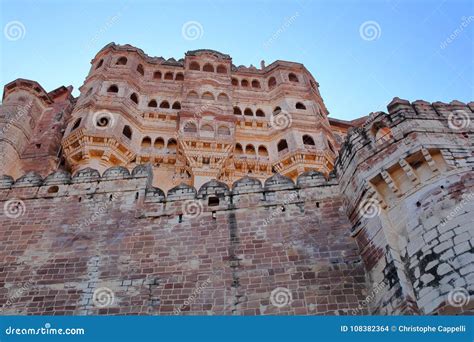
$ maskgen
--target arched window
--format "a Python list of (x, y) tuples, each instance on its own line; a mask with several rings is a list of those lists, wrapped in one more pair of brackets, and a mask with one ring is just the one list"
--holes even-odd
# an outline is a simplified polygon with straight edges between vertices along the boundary
[(172, 72), (168, 72), (166, 73), (165, 74), (164, 79), (167, 80), (173, 80), (173, 74)]
[(278, 152), (284, 151), (284, 150), (288, 149), (288, 145), (286, 140), (284, 139), (283, 139), (278, 142), (277, 147)]
[(291, 73), (288, 75), (289, 81), (297, 83), (299, 82), (298, 77), (293, 73)]
[(246, 146), (245, 153), (249, 155), (255, 155), (256, 153), (255, 147), (252, 145), (250, 144)]
[(167, 147), (168, 151), (173, 152), (175, 152), (177, 147), (177, 143), (175, 139), (173, 138), (172, 138), (168, 140)]
[(232, 85), (234, 86), (238, 86), (239, 85), (239, 81), (235, 78), (232, 78)]
[(260, 82), (257, 80), (253, 80), (252, 83), (252, 87), (255, 88), (260, 88), (261, 86), (260, 87)]
[(200, 67), (199, 63), (195, 62), (191, 62), (189, 65), (189, 69), (192, 70), (198, 70), (199, 72), (200, 68)]
[(123, 129), (122, 133), (126, 138), (131, 139), (132, 137), (132, 131), (130, 127), (131, 126), (125, 125)]
[(138, 64), (137, 68), (137, 72), (141, 74), (143, 77), (144, 73), (144, 69), (142, 65), (140, 64)]
[(201, 97), (202, 99), (207, 100), (215, 100), (214, 95), (212, 93), (208, 92), (204, 92)]
[(119, 90), (117, 85), (111, 85), (107, 90), (108, 93), (118, 93)]
[(260, 109), (257, 109), (256, 114), (257, 117), (265, 117), (265, 113)]
[(308, 135), (303, 135), (302, 140), (304, 145), (309, 145), (314, 146), (315, 144), (315, 143), (312, 137)]
[(224, 93), (220, 93), (218, 96), (217, 100), (220, 102), (227, 102), (229, 101), (229, 97)]
[(75, 122), (71, 130), (71, 132), (78, 128), (80, 126), (82, 119), (83, 118), (78, 118)]
[(218, 129), (218, 135), (223, 136), (229, 136), (230, 134), (230, 129), (226, 126), (219, 126)]
[(138, 96), (136, 93), (132, 93), (130, 96), (130, 98), (133, 102), (137, 104), (139, 103)]
[(123, 56), (121, 57), (117, 60), (116, 65), (126, 65), (127, 63), (127, 58)]
[(184, 79), (184, 75), (181, 73), (177, 73), (175, 77), (175, 80), (179, 81), (183, 81)]
[(179, 110), (181, 109), (181, 105), (180, 102), (177, 101), (173, 103), (172, 108), (172, 109)]
[(195, 123), (191, 122), (187, 122), (183, 128), (184, 132), (192, 133), (196, 133), (197, 131), (197, 127)]
[(258, 148), (258, 155), (261, 156), (268, 156), (268, 151), (266, 147), (262, 145), (261, 144)]
[(240, 115), (242, 114), (242, 112), (240, 108), (236, 106), (233, 108), (233, 114)]
[(199, 97), (197, 93), (198, 92), (192, 91), (191, 91), (187, 94), (187, 98), (190, 99), (198, 99)]
[(170, 107), (170, 105), (168, 101), (162, 101), (160, 104), (160, 108), (162, 108), (169, 109)]
[(270, 90), (271, 89), (275, 88), (275, 87), (277, 83), (276, 84), (276, 79), (275, 77), (271, 77), (268, 82), (268, 86)]
[(202, 70), (205, 72), (214, 72), (214, 67), (210, 64), (208, 63), (204, 65)]
[(149, 101), (148, 106), (148, 107), (152, 107), (156, 108), (157, 106), (157, 101), (153, 99), (154, 100)]
[(144, 148), (151, 147), (151, 138), (147, 136), (142, 139), (141, 146), (142, 147)]
[(223, 65), (218, 65), (217, 68), (217, 73), (224, 74), (228, 73), (227, 72), (227, 68)]
[(102, 67), (104, 61), (102, 58), (97, 65), (96, 68), (96, 69), (100, 69), (98, 68)]
[(249, 81), (245, 79), (241, 81), (241, 86), (244, 87), (249, 87)]
[(246, 108), (244, 111), (244, 115), (249, 116), (253, 116), (253, 112), (250, 108)]
[(154, 148), (159, 149), (165, 148), (164, 147), (164, 139), (160, 137), (158, 138), (156, 138), (154, 144)]
[(200, 131), (202, 136), (212, 137), (214, 134), (214, 130), (212, 126), (208, 124), (205, 124), (201, 127)]
[(278, 106), (274, 108), (273, 113), (275, 115), (279, 114), (281, 111), (281, 107)]
[(295, 106), (297, 108), (295, 109), (306, 110), (306, 106), (302, 103), (301, 102), (297, 102)]
[(156, 79), (161, 79), (162, 77), (162, 73), (159, 71), (155, 71), (153, 75), (153, 78)]
[(237, 154), (243, 154), (243, 149), (242, 147), (238, 142), (235, 146), (234, 153)]

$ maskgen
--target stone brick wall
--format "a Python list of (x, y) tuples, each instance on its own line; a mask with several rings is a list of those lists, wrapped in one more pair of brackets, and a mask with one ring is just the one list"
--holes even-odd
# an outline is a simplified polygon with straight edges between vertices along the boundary
[[(3, 314), (210, 314), (236, 315), (287, 314), (344, 314), (356, 309), (366, 295), (365, 273), (354, 241), (350, 236), (350, 223), (345, 215), (335, 179), (326, 180), (322, 174), (312, 172), (301, 175), (296, 186), (291, 180), (277, 175), (267, 180), (264, 185), (252, 178), (243, 178), (230, 189), (223, 183), (211, 181), (199, 190), (183, 185), (170, 190), (165, 198), (163, 191), (150, 186), (151, 172), (147, 167), (139, 166), (130, 174), (126, 169), (119, 167), (109, 169), (100, 177), (97, 171), (90, 169), (82, 170), (73, 177), (61, 171), (44, 179), (31, 172), (15, 182), (10, 177), (3, 177), (0, 195), (1, 206), (13, 199), (21, 199), (20, 207), (10, 207), (9, 216), (0, 215), (0, 258), (3, 262), (0, 271), (0, 300)], [(114, 301), (105, 307), (94, 304), (93, 295), (97, 288), (105, 296), (113, 293)]]

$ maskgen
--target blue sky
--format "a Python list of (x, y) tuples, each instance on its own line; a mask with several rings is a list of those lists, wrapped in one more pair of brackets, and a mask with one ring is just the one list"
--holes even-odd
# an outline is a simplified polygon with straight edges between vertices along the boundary
[[(448, 102), (456, 99), (466, 102), (474, 100), (474, 37), (474, 2), (457, 0), (407, 1), (396, 0), (364, 1), (187, 1), (109, 1), (15, 0), (1, 0), (1, 86), (17, 78), (36, 79), (48, 92), (62, 85), (74, 85), (74, 96), (88, 73), (91, 59), (103, 46), (112, 41), (121, 44), (129, 43), (144, 50), (148, 55), (181, 58), (186, 51), (201, 48), (214, 49), (231, 55), (235, 65), (259, 65), (262, 58), (268, 64), (278, 59), (304, 63), (320, 84), (320, 90), (332, 117), (344, 119), (353, 119), (377, 110), (386, 110), (386, 105), (396, 96), (413, 101), (419, 99)], [(194, 40), (185, 39), (182, 33), (183, 24), (192, 21), (198, 22), (202, 29)]]

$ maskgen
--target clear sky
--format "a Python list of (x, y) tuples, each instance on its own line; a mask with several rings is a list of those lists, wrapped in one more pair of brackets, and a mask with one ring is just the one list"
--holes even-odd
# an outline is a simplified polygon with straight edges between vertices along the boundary
[[(132, 44), (151, 56), (183, 58), (185, 51), (202, 48), (214, 49), (231, 55), (234, 65), (259, 65), (262, 58), (268, 64), (278, 59), (300, 62), (306, 66), (320, 84), (320, 90), (332, 117), (344, 119), (353, 119), (378, 110), (386, 110), (386, 105), (396, 96), (413, 101), (419, 99), (448, 102), (455, 99), (465, 102), (474, 101), (474, 38), (474, 1), (442, 0), (404, 1), (400, 0), (322, 1), (130, 1), (1, 0), (1, 86), (17, 78), (36, 79), (48, 92), (62, 85), (73, 85), (77, 97), (77, 90), (87, 75), (92, 57), (107, 43)], [(189, 22), (198, 22), (191, 25), (183, 36), (183, 25)]]

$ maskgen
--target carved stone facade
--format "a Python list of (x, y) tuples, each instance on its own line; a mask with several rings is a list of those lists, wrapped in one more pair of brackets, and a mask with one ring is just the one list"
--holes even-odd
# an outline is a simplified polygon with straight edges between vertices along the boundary
[[(182, 60), (151, 58), (135, 47), (109, 44), (97, 54), (77, 100), (71, 96), (71, 87), (47, 93), (34, 81), (17, 80), (5, 86), (2, 105), (0, 147), (2, 155), (0, 186), (0, 261), (0, 303), (5, 314), (214, 314), (237, 315), (290, 314), (438, 314), (474, 313), (474, 273), (474, 171), (474, 104), (394, 100), (388, 106), (388, 113), (379, 112), (351, 122), (329, 118), (315, 80), (302, 64), (278, 61), (259, 69), (233, 66), (230, 56), (211, 50), (190, 51)], [(114, 293), (114, 301), (105, 308), (93, 304), (95, 290), (105, 288)], [(289, 302), (282, 307), (271, 300), (276, 289), (284, 289)]]

